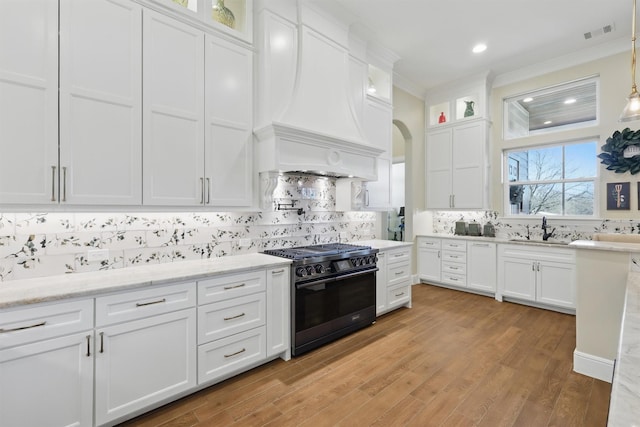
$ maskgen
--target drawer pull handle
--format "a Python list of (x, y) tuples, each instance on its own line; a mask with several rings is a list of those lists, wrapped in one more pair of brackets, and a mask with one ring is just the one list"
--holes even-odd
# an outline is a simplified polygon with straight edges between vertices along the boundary
[(395, 275), (400, 275), (404, 274), (404, 271), (399, 271), (401, 272), (396, 272)]
[(100, 348), (99, 352), (102, 353), (104, 353), (104, 332), (100, 332)]
[(489, 247), (489, 244), (485, 244), (475, 243), (471, 246), (478, 247)]
[(241, 314), (234, 316), (222, 318), (226, 321), (227, 321), (239, 318), (245, 316), (245, 313), (241, 313)]
[(225, 358), (229, 358), (237, 355), (242, 353), (246, 351), (245, 347), (244, 349), (243, 347), (242, 349), (234, 353), (226, 355), (224, 355)]
[(393, 256), (397, 258), (399, 257), (403, 257), (406, 255), (404, 254), (396, 254)]
[(450, 277), (450, 280), (455, 281), (459, 281), (459, 279), (457, 278)]
[(282, 273), (286, 270), (285, 269), (281, 269), (279, 270), (273, 270), (272, 273), (273, 275)]
[(140, 307), (157, 304), (166, 302), (166, 298), (164, 298), (160, 300), (143, 303), (136, 303), (136, 307)]
[(458, 270), (459, 268), (458, 267), (450, 266), (449, 269), (454, 270)]
[(87, 335), (86, 337), (87, 345), (87, 351), (86, 356), (89, 357), (91, 356), (90, 347), (90, 341), (91, 335)]
[(404, 295), (406, 293), (402, 292), (398, 294), (395, 294), (395, 297), (399, 297)]
[(225, 286), (224, 289), (224, 290), (228, 290), (242, 287), (246, 286), (246, 283), (242, 283), (238, 285), (229, 286)]
[(47, 321), (44, 321), (40, 323), (27, 326), (5, 329), (0, 328), (0, 333), (5, 333), (12, 332), (29, 329), (38, 327), (45, 326), (46, 322)]
[(454, 258), (455, 259), (459, 258), (459, 256), (455, 255), (450, 255), (450, 258)]

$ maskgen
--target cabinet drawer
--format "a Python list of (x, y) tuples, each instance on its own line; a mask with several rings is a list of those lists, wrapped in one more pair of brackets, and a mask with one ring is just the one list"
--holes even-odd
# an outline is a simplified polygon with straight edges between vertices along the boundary
[(459, 251), (466, 252), (466, 241), (462, 241), (444, 240), (442, 243), (442, 250)]
[(441, 241), (440, 239), (428, 238), (418, 238), (417, 241), (418, 248), (422, 248), (439, 249), (441, 248)]
[(405, 263), (409, 263), (411, 256), (411, 251), (407, 249), (408, 250), (396, 250), (387, 252), (387, 264)]
[(466, 264), (443, 262), (442, 265), (442, 269), (443, 273), (447, 273), (459, 275), (466, 275)]
[(396, 285), (401, 282), (406, 281), (410, 281), (411, 275), (411, 271), (409, 263), (405, 262), (400, 264), (393, 264), (388, 267), (387, 272), (387, 276), (388, 286), (392, 286)]
[(138, 319), (196, 306), (195, 282), (188, 282), (179, 284), (127, 292), (96, 298), (96, 327)]
[(442, 279), (441, 279), (443, 283), (459, 286), (466, 287), (466, 277), (465, 275), (449, 273), (450, 272), (443, 272), (442, 275)]
[(466, 263), (466, 252), (459, 252), (447, 251), (443, 250), (442, 255), (442, 262), (465, 263)]
[(9, 311), (0, 312), (0, 348), (6, 348), (22, 344), (93, 329), (93, 316), (94, 310), (93, 299), (77, 301), (33, 306)]
[(201, 384), (206, 382), (215, 380), (235, 372), (260, 361), (266, 358), (266, 328), (263, 326), (225, 338), (198, 346), (198, 383)]
[(264, 291), (266, 290), (266, 274), (264, 270), (238, 274), (219, 276), (210, 279), (206, 279), (198, 282), (198, 304), (204, 304), (213, 303), (228, 299)]
[(201, 344), (225, 337), (236, 333), (245, 331), (256, 327), (265, 325), (266, 299), (265, 293), (259, 293), (227, 300), (198, 307), (198, 343)]
[(405, 304), (411, 300), (411, 285), (408, 281), (405, 284), (388, 289), (387, 294), (387, 300), (388, 308), (392, 308), (401, 305)]

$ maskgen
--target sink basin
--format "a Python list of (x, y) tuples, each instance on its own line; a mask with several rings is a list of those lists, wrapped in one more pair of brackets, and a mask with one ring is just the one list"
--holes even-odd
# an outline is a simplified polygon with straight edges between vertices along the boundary
[(554, 245), (565, 246), (569, 244), (570, 243), (554, 240), (545, 241), (541, 240), (529, 240), (522, 238), (515, 238), (513, 239), (509, 239), (510, 242), (516, 242), (534, 244)]

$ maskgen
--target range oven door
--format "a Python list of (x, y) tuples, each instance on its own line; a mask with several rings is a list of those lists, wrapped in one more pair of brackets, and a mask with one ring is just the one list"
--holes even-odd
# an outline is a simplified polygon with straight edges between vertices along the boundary
[(297, 355), (301, 354), (375, 322), (376, 282), (376, 267), (368, 270), (326, 279), (295, 285), (292, 302), (293, 307), (292, 314), (292, 354)]

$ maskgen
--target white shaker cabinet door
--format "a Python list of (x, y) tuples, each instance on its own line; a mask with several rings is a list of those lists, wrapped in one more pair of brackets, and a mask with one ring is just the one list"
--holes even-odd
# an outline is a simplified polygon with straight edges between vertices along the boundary
[(92, 426), (93, 419), (93, 331), (89, 331), (52, 339), (40, 341), (0, 351), (0, 426), (51, 426), (55, 427), (78, 426)]
[(58, 11), (57, 2), (46, 0), (30, 0), (26, 1), (0, 1), (0, 203), (51, 203), (56, 201), (58, 154)]
[(252, 179), (253, 175), (252, 150), (253, 145), (252, 120), (252, 104), (253, 52), (220, 39), (206, 35), (205, 68), (205, 112), (206, 118), (205, 141), (205, 204), (217, 206), (252, 206)]
[(196, 384), (196, 308), (191, 308), (96, 329), (95, 362), (96, 377), (95, 392), (95, 417), (97, 425), (101, 425), (193, 388)]
[(61, 0), (60, 5), (60, 167), (61, 192), (60, 201), (75, 204), (139, 205), (142, 201), (142, 133), (141, 124), (142, 82), (142, 14), (140, 6), (129, 1), (117, 0)]
[(159, 14), (145, 10), (143, 17), (143, 168), (143, 202), (149, 205), (179, 205), (188, 206), (204, 204), (205, 193), (203, 150), (204, 132), (204, 33), (200, 30)]
[(452, 183), (451, 170), (451, 160), (452, 142), (453, 134), (451, 128), (432, 132), (427, 135), (426, 150), (426, 207), (429, 209), (448, 208), (452, 208), (452, 198), (451, 187)]
[(483, 208), (486, 191), (485, 184), (485, 168), (486, 124), (481, 121), (458, 126), (453, 128), (453, 142), (451, 155), (452, 165), (451, 192), (453, 196), (452, 207), (474, 209)]

